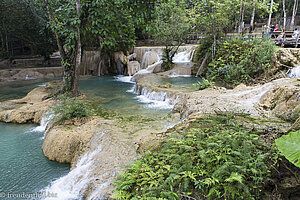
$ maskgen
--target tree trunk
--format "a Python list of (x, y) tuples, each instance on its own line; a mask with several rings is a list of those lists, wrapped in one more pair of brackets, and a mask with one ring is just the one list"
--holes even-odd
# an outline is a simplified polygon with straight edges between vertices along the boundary
[(239, 25), (238, 32), (239, 34), (243, 31), (241, 30), (242, 28), (242, 20), (243, 6), (243, 0), (241, 0), (240, 6), (240, 10)]
[(255, 8), (256, 4), (254, 2), (253, 4), (252, 17), (251, 16), (250, 28), (253, 32), (254, 30), (254, 22), (255, 16), (256, 6)]
[(212, 10), (213, 14), (213, 28), (212, 26), (213, 30), (213, 41), (212, 56), (212, 60), (213, 62), (216, 52), (216, 34), (215, 19), (215, 9), (213, 6)]
[[(79, 76), (79, 68), (81, 63), (82, 51), (81, 41), (80, 28), (78, 22), (75, 26), (77, 31), (78, 36), (76, 46), (75, 52), (68, 53), (66, 52), (65, 51), (63, 47), (63, 43), (56, 29), (54, 32), (61, 58), (64, 69), (63, 81), (64, 85), (64, 92), (71, 91), (73, 96), (78, 96), (79, 94), (78, 88)], [(57, 23), (54, 16), (51, 12), (49, 5), (48, 0), (44, 0), (50, 22), (56, 24), (57, 26)], [(79, 0), (76, 0), (76, 13), (79, 18), (80, 12), (80, 5)]]
[[(63, 47), (62, 43), (57, 31), (54, 31), (55, 36), (57, 43), (60, 54), (62, 60), (63, 62), (66, 58), (66, 54)], [(55, 18), (54, 17), (50, 10), (48, 0), (44, 0), (46, 7), (46, 8), (48, 15), (49, 20), (53, 23), (56, 24)]]
[(7, 55), (10, 55), (9, 50), (9, 48), (8, 37), (6, 33), (6, 47)]
[(283, 0), (283, 14), (284, 12), (283, 21), (283, 31), (286, 31), (286, 26), (287, 16), (286, 11), (285, 0)]
[(201, 75), (201, 70), (202, 72), (203, 67), (205, 64), (208, 58), (208, 54), (209, 55), (207, 52), (199, 68), (198, 69), (197, 74), (196, 72), (196, 77), (200, 75)]
[(295, 18), (297, 13), (298, 5), (298, 0), (294, 0), (294, 4), (293, 11), (292, 15), (291, 24), (290, 26), (293, 31), (295, 27)]
[(269, 28), (271, 24), (272, 15), (273, 11), (273, 0), (271, 0), (271, 3), (269, 13), (268, 27)]
[[(76, 26), (77, 34), (78, 34), (76, 50), (76, 56), (75, 65), (74, 78), (72, 88), (72, 92), (74, 96), (78, 96), (79, 94), (78, 86), (79, 84), (79, 72), (81, 63), (82, 55), (81, 35), (80, 32), (80, 25), (77, 21)], [(80, 17), (80, 1), (78, 0), (76, 0), (76, 13), (79, 20)]]

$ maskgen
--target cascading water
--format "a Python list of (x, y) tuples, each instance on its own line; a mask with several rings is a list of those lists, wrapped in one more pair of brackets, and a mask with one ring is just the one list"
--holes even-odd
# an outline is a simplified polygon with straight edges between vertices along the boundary
[(46, 129), (50, 121), (53, 119), (54, 115), (53, 113), (47, 113), (42, 117), (40, 125), (32, 130), (34, 132), (46, 132)]
[(176, 54), (173, 58), (173, 62), (176, 63), (187, 63), (191, 62), (194, 54), (195, 49), (194, 48), (190, 48), (192, 49), (189, 49), (186, 51), (181, 52)]
[[(88, 186), (90, 182), (90, 174), (93, 168), (94, 160), (95, 155), (102, 151), (102, 150), (101, 146), (98, 146), (98, 148), (92, 152), (84, 154), (79, 160), (76, 165), (76, 167), (65, 176), (62, 177), (55, 181), (49, 186), (42, 191), (43, 192), (47, 194), (48, 193), (57, 194), (57, 197), (53, 198), (47, 198), (44, 200), (58, 200), (56, 199), (65, 200), (76, 200), (81, 199), (83, 198), (83, 194)], [(105, 134), (103, 133), (102, 133), (100, 137), (101, 137)]]
[(154, 69), (158, 66), (162, 64), (163, 62), (164, 61), (160, 60), (154, 63), (155, 64), (150, 65), (145, 69), (140, 70), (134, 75), (140, 74), (144, 74), (153, 73)]
[(296, 78), (300, 77), (300, 66), (297, 66), (295, 67), (290, 70), (289, 70), (288, 74), (290, 78)]
[(145, 87), (140, 90), (138, 87), (135, 87), (135, 90), (134, 90), (136, 94), (139, 94), (139, 96), (137, 96), (137, 98), (140, 102), (148, 104), (149, 109), (150, 108), (163, 109), (173, 109), (174, 105), (178, 102), (178, 97), (174, 96), (174, 97), (165, 92), (157, 92), (153, 90), (149, 89), (148, 89)]
[(151, 65), (160, 61), (162, 57), (162, 53), (160, 52), (158, 53), (154, 51), (152, 51), (148, 49), (147, 50), (143, 56), (142, 62), (141, 64), (141, 68), (144, 69)]
[[(138, 71), (135, 75), (140, 74), (146, 74), (150, 73), (157, 72), (162, 68), (160, 68), (163, 62), (162, 59), (162, 52), (157, 52), (147, 49), (147, 50), (143, 56), (142, 63), (141, 65), (142, 69)], [(173, 58), (173, 63), (177, 64), (176, 65), (176, 68), (191, 68), (192, 65), (191, 65), (193, 57), (195, 51), (195, 47), (193, 46), (184, 46), (179, 50), (182, 52), (177, 53)], [(190, 70), (184, 70), (183, 74), (179, 74), (179, 76), (184, 75), (190, 75)], [(177, 77), (178, 77), (175, 71), (173, 74)]]

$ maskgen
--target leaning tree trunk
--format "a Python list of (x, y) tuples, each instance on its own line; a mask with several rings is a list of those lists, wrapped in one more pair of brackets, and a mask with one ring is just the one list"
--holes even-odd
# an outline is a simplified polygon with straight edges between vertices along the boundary
[(287, 16), (286, 11), (285, 0), (283, 0), (283, 14), (284, 12), (283, 21), (283, 31), (286, 31), (286, 26)]
[(298, 0), (294, 0), (293, 15), (292, 13), (291, 25), (290, 26), (293, 31), (295, 27), (295, 18), (297, 13), (298, 5)]
[(272, 16), (273, 10), (273, 0), (271, 0), (271, 4), (269, 12), (269, 18), (268, 23), (268, 27), (270, 27), (271, 23)]
[[(74, 96), (78, 96), (79, 94), (78, 86), (79, 84), (79, 74), (81, 62), (82, 56), (82, 51), (81, 38), (80, 29), (80, 25), (77, 21), (76, 26), (76, 27), (78, 38), (77, 37), (76, 55), (75, 64), (74, 75), (74, 79), (72, 85), (72, 90), (71, 90)], [(80, 18), (80, 1), (78, 0), (76, 0), (76, 13), (78, 18)]]

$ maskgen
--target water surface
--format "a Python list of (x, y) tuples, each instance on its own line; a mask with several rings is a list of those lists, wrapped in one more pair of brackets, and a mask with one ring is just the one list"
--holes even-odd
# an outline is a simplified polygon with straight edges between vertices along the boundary
[(2, 123), (0, 121), (0, 192), (13, 194), (17, 194), (24, 193), (28, 194), (40, 191), (40, 190), (48, 185), (52, 181), (68, 173), (69, 171), (69, 165), (65, 164), (60, 164), (56, 162), (50, 161), (46, 158), (44, 156), (41, 149), (43, 132), (35, 132), (31, 131), (37, 126), (30, 124), (26, 124), (18, 125), (20, 124)]

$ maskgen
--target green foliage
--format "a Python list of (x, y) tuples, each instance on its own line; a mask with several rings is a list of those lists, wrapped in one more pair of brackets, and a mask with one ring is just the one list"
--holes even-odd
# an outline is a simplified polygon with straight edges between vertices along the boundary
[[(238, 126), (237, 122), (231, 117), (226, 116), (224, 117), (211, 117), (205, 120), (195, 122), (194, 128), (190, 128), (186, 131), (169, 139), (164, 143), (159, 151), (149, 151), (131, 165), (129, 165), (127, 171), (122, 173), (121, 176), (115, 183), (117, 187), (114, 198), (121, 199), (181, 199), (185, 197), (200, 199), (259, 199), (264, 185), (269, 181), (270, 172), (266, 165), (267, 161), (273, 160), (272, 153), (269, 147), (260, 142), (257, 135), (252, 134)], [(202, 126), (201, 130), (198, 126)]]
[(56, 49), (56, 45), (55, 40), (53, 36), (47, 26), (47, 19), (46, 12), (37, 0), (27, 1), (29, 0), (1, 0), (0, 5), (0, 58), (8, 58), (9, 56), (13, 56), (17, 54), (22, 54), (25, 46), (28, 50), (30, 47), (30, 52), (26, 51), (25, 53), (30, 53), (36, 55), (41, 55), (48, 58), (51, 53)]
[(214, 85), (214, 82), (212, 82), (204, 78), (200, 81), (199, 81), (195, 84), (193, 85), (195, 86), (199, 89), (197, 90), (202, 90)]
[(130, 1), (126, 0), (108, 1), (110, 0), (103, 0), (101, 1), (88, 1), (83, 4), (83, 11), (88, 15), (87, 22), (87, 30), (85, 40), (92, 38), (96, 39), (95, 44), (99, 45), (101, 50), (107, 52), (119, 51), (121, 50), (126, 51), (135, 44), (135, 32), (134, 26), (136, 21), (132, 16), (134, 13), (132, 9), (129, 5)]
[(196, 61), (198, 62), (202, 62), (202, 59), (205, 57), (206, 53), (210, 53), (211, 52), (211, 48), (213, 43), (213, 40), (210, 36), (209, 38), (201, 39), (199, 40), (199, 44), (197, 48), (195, 53)]
[(160, 43), (165, 46), (163, 57), (163, 70), (169, 70), (172, 65), (172, 60), (177, 51), (179, 47), (183, 42), (189, 32), (191, 28), (191, 25), (187, 16), (187, 8), (185, 2), (182, 0), (171, 0), (167, 1), (157, 1), (154, 12), (153, 17), (153, 21), (147, 28), (156, 41)]
[(284, 135), (279, 138), (275, 140), (277, 146), (280, 151), (287, 159), (288, 160), (296, 166), (300, 168), (300, 130), (297, 130), (299, 131), (289, 133), (288, 135)]
[(155, 9), (153, 16), (154, 20), (153, 20), (152, 24), (149, 25), (148, 29), (153, 36), (155, 40), (160, 42), (164, 45), (171, 46), (175, 43), (181, 43), (185, 38), (190, 29), (189, 19), (187, 17), (187, 11), (185, 2), (182, 0), (170, 0), (166, 1), (162, 0), (161, 1), (157, 1)]
[(234, 38), (228, 41), (223, 41), (219, 42), (218, 46), (215, 60), (209, 64), (208, 72), (208, 76), (211, 80), (215, 81), (219, 81), (232, 84), (237, 84), (242, 82), (247, 83), (253, 79), (258, 77), (264, 73), (268, 71), (271, 63), (271, 59), (275, 52), (276, 47), (270, 40), (266, 39), (254, 39), (250, 41), (245, 40), (242, 38)]
[(65, 95), (61, 95), (59, 98), (59, 103), (52, 107), (53, 110), (55, 115), (55, 121), (62, 121), (74, 118), (80, 118), (89, 116), (90, 114), (89, 110), (87, 106), (84, 102), (84, 101), (78, 98), (70, 98)]

